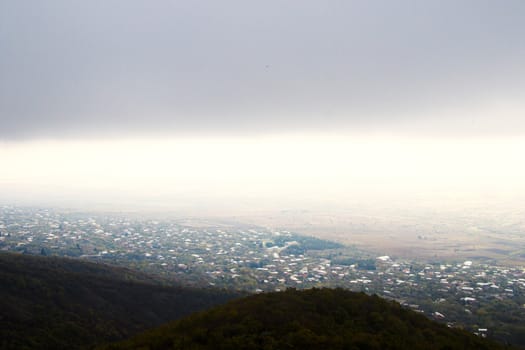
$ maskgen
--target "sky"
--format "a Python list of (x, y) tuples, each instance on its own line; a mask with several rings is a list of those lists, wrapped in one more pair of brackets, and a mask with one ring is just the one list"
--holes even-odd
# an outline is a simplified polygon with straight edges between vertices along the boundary
[(268, 202), (277, 207), (389, 193), (400, 195), (430, 193), (525, 194), (521, 180), (525, 174), (521, 159), (525, 149), (525, 2), (520, 0), (392, 1), (153, 1), (118, 0), (102, 1), (49, 1), (1, 0), (0, 7), (0, 186), (6, 200), (34, 201), (47, 198), (66, 201), (81, 198), (113, 204), (116, 197), (148, 203), (185, 201), (222, 203), (235, 202), (251, 206)]

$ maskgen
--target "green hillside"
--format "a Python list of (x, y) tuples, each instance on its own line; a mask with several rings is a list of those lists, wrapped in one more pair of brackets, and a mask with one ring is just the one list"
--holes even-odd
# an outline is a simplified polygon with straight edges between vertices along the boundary
[(77, 260), (53, 257), (41, 257), (17, 254), (0, 253), (0, 349), (65, 349), (88, 348), (94, 345), (126, 338), (144, 330), (227, 301), (236, 295), (228, 292), (179, 287), (154, 279), (147, 275), (127, 269)]
[(232, 301), (227, 304), (188, 317), (147, 332), (127, 341), (102, 347), (107, 350), (128, 349), (387, 349), (477, 349), (503, 349), (504, 347), (464, 331), (433, 322), (418, 313), (408, 310), (393, 302), (389, 302), (374, 296), (337, 289), (313, 289), (304, 291), (288, 290), (284, 292), (255, 295)]

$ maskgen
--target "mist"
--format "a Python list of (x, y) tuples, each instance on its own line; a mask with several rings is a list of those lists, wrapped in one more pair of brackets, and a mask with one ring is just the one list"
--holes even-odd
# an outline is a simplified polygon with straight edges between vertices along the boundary
[(524, 2), (511, 0), (496, 4), (488, 1), (368, 1), (297, 1), (250, 4), (240, 1), (186, 3), (163, 1), (152, 4), (140, 1), (57, 1), (41, 2), (31, 1), (5, 1), (0, 4), (0, 146), (2, 201), (111, 208), (129, 207), (175, 209), (190, 208), (192, 212), (343, 206), (352, 203), (435, 202), (445, 197), (452, 206), (465, 197), (492, 204), (497, 197), (504, 202), (523, 195), (523, 175), (525, 88)]
[(525, 187), (521, 181), (525, 176), (525, 167), (520, 160), (525, 149), (525, 142), (517, 138), (494, 140), (423, 139), (370, 136), (298, 135), (282, 135), (273, 137), (229, 138), (143, 139), (81, 141), (39, 141), (19, 143), (5, 143), (0, 150), (0, 157), (6, 165), (0, 175), (0, 187), (4, 201), (10, 199), (26, 204), (45, 203), (66, 206), (121, 210), (137, 209), (199, 213), (231, 214), (261, 210), (342, 208), (364, 202), (383, 206), (389, 203), (404, 203), (408, 206), (416, 203), (460, 205), (462, 200), (495, 201), (513, 203), (525, 194)]

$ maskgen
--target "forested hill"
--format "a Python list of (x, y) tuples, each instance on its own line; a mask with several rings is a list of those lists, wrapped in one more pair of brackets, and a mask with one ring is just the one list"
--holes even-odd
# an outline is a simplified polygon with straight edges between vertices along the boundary
[(127, 341), (102, 347), (106, 350), (131, 349), (323, 349), (423, 349), (427, 350), (462, 349), (505, 349), (503, 346), (461, 330), (448, 328), (444, 325), (436, 323), (413, 311), (403, 308), (399, 304), (361, 293), (355, 293), (339, 289), (313, 289), (304, 291), (288, 290), (284, 292), (255, 295), (232, 301), (227, 304), (188, 317), (142, 334)]
[(123, 339), (144, 330), (224, 302), (238, 295), (229, 292), (197, 289), (168, 285), (147, 275), (127, 269), (77, 260), (54, 257), (42, 257), (0, 252), (0, 349), (65, 349), (88, 348), (101, 343)]

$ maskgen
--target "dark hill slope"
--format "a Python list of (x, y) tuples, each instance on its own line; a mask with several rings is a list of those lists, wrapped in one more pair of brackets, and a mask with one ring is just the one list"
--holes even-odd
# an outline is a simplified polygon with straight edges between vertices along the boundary
[(461, 330), (448, 328), (444, 325), (433, 322), (421, 315), (403, 308), (399, 304), (361, 293), (355, 293), (339, 289), (314, 289), (302, 291), (290, 290), (285, 292), (254, 295), (219, 306), (147, 332), (127, 341), (103, 347), (107, 350), (126, 349), (404, 349), (443, 349), (503, 349), (504, 347)]
[(238, 295), (221, 291), (194, 289), (167, 285), (144, 274), (127, 269), (65, 258), (28, 256), (18, 254), (0, 253), (0, 349), (67, 349), (82, 348), (125, 338), (144, 330), (226, 301)]

